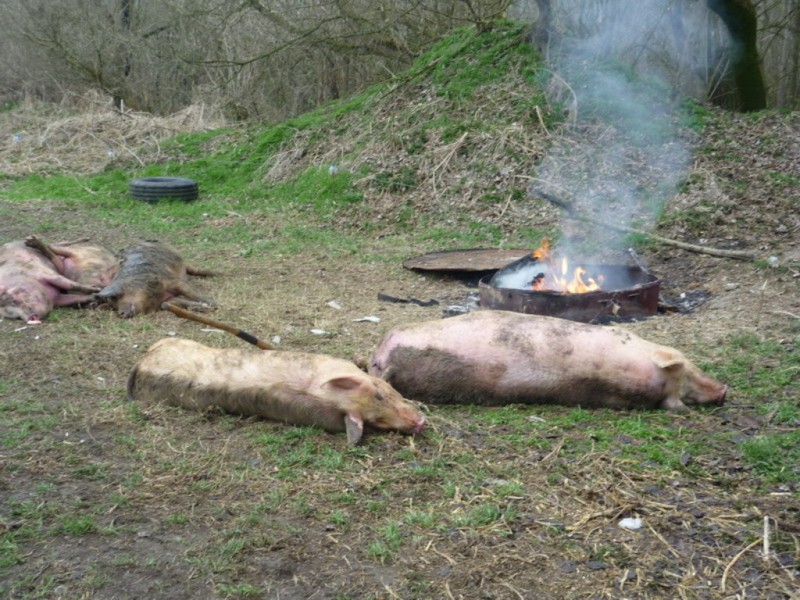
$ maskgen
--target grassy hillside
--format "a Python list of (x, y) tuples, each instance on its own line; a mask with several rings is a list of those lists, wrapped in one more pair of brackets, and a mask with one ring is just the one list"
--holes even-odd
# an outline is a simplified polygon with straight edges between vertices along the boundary
[[(542, 97), (540, 59), (524, 41), (526, 28), (503, 22), (497, 29), (479, 34), (471, 29), (461, 30), (422, 56), (408, 72), (346, 101), (331, 104), (271, 128), (223, 129), (179, 135), (153, 146), (145, 146), (80, 165), (96, 172), (77, 180), (74, 169), (6, 181), (5, 195), (12, 200), (45, 196), (83, 205), (89, 204), (107, 214), (112, 223), (128, 222), (127, 213), (139, 207), (125, 198), (128, 180), (133, 176), (177, 175), (198, 180), (203, 200), (179, 211), (187, 221), (201, 214), (246, 211), (287, 222), (300, 213), (310, 229), (332, 217), (347, 222), (346, 231), (370, 236), (388, 224), (404, 232), (420, 230), (433, 237), (433, 245), (492, 245), (536, 239), (541, 232), (521, 231), (511, 220), (501, 223), (491, 217), (525, 203), (526, 174), (543, 151), (553, 118)], [(292, 245), (296, 227), (287, 225), (273, 241), (274, 246)], [(227, 228), (221, 235), (237, 235), (255, 251), (266, 249), (246, 233)], [(186, 227), (186, 220), (175, 220), (160, 233), (167, 235)]]

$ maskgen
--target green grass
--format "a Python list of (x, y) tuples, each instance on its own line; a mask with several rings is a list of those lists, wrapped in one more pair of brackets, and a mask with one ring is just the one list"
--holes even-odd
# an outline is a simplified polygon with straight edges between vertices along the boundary
[(62, 528), (65, 533), (78, 536), (83, 535), (97, 531), (97, 527), (92, 516), (86, 515), (87, 516), (73, 517), (67, 517), (62, 523)]
[(377, 538), (368, 545), (366, 552), (367, 556), (377, 561), (382, 563), (393, 558), (397, 553), (404, 542), (404, 538), (401, 525), (391, 521), (383, 526), (376, 532)]
[(733, 335), (726, 345), (727, 350), (724, 361), (719, 365), (713, 367), (712, 374), (725, 381), (735, 390), (753, 399), (756, 403), (756, 410), (763, 415), (774, 412), (779, 423), (789, 424), (796, 419), (800, 405), (800, 396), (797, 392), (800, 375), (800, 355), (792, 345), (783, 344), (760, 338), (752, 334)]
[[(521, 69), (524, 77), (532, 80), (539, 75), (540, 58), (531, 45), (520, 43), (527, 33), (527, 27), (509, 22), (498, 22), (493, 29), (480, 32), (471, 27), (455, 31), (452, 35), (423, 54), (409, 70), (410, 77), (430, 71), (432, 87), (437, 94), (457, 104), (467, 103), (478, 90), (502, 81), (513, 69)], [(519, 115), (524, 114), (535, 105), (544, 105), (543, 96), (534, 95), (520, 100), (518, 107)], [(459, 134), (456, 130), (451, 132), (450, 140)]]
[(236, 597), (241, 598), (262, 598), (265, 592), (265, 590), (257, 586), (245, 583), (240, 584), (226, 584), (219, 586), (219, 592), (226, 598)]
[(766, 482), (772, 484), (788, 483), (800, 481), (800, 430), (764, 435), (759, 435), (752, 439), (742, 443), (742, 452), (745, 459), (759, 474), (763, 476)]

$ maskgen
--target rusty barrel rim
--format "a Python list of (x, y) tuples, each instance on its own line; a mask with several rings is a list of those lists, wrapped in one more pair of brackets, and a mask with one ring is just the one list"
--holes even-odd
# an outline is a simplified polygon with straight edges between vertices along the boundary
[(510, 311), (562, 318), (582, 322), (590, 322), (603, 317), (639, 317), (650, 316), (657, 313), (661, 280), (654, 276), (638, 268), (624, 265), (595, 265), (599, 270), (625, 272), (634, 283), (631, 287), (582, 293), (563, 293), (555, 291), (538, 291), (496, 287), (489, 284), (491, 276), (484, 277), (479, 281), (480, 303), (482, 308)]

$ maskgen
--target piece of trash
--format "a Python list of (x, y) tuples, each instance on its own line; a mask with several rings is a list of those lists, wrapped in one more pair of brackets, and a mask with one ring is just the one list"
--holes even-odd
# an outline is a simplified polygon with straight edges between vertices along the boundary
[(166, 335), (171, 337), (175, 337), (177, 336), (177, 332), (174, 331), (170, 331), (166, 333)]
[(526, 418), (526, 420), (530, 422), (544, 423), (548, 422), (545, 419), (537, 416), (531, 415)]
[(334, 175), (335, 174), (339, 171), (339, 167), (336, 165), (331, 165), (328, 167), (328, 171), (330, 175)]
[(281, 342), (281, 336), (276, 335), (272, 337), (271, 341), (274, 345), (278, 346)]
[(374, 316), (364, 316), (364, 317), (353, 319), (353, 322), (365, 322), (378, 323), (382, 320), (378, 317)]
[(105, 382), (105, 378), (101, 376), (97, 376), (96, 379), (101, 382)]
[(14, 332), (20, 332), (25, 330), (29, 327), (26, 326), (22, 326), (24, 327), (21, 327), (14, 329)]
[(199, 331), (203, 332), (210, 333), (227, 333), (222, 330), (215, 328), (203, 328)]
[(440, 305), (438, 300), (432, 299), (425, 301), (409, 297), (404, 299), (388, 295), (381, 293), (377, 293), (377, 299), (381, 301), (396, 303), (405, 303), (414, 304), (418, 306), (425, 307)]
[(450, 305), (443, 310), (443, 314), (445, 317), (456, 316), (466, 314), (470, 311), (470, 307), (463, 305)]
[(332, 308), (337, 310), (341, 310), (341, 306), (337, 301), (333, 300), (329, 302), (326, 305)]
[(331, 333), (323, 329), (311, 329), (310, 332), (311, 333), (315, 335), (326, 335)]
[(767, 262), (770, 267), (778, 267), (780, 264), (780, 260), (778, 256), (773, 256), (768, 257)]
[(622, 528), (633, 531), (643, 528), (643, 522), (641, 518), (635, 517), (637, 518), (624, 518), (619, 521), (618, 525)]

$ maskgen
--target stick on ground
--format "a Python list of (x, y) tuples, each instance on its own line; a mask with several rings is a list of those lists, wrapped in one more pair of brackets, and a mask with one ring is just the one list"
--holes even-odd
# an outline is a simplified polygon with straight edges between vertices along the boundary
[(752, 260), (756, 258), (755, 254), (745, 251), (722, 249), (696, 245), (664, 237), (642, 230), (606, 222), (577, 212), (571, 202), (554, 196), (541, 190), (535, 189), (534, 193), (566, 211), (572, 218), (602, 226), (607, 228), (626, 233), (633, 233), (643, 235), (657, 242), (697, 253), (702, 253), (718, 257), (731, 258), (742, 260)]
[(258, 338), (242, 330), (208, 318), (197, 314), (191, 311), (186, 310), (171, 303), (166, 302), (161, 305), (162, 309), (170, 311), (177, 316), (198, 322), (232, 334), (247, 342), (265, 350), (274, 350), (275, 346)]

